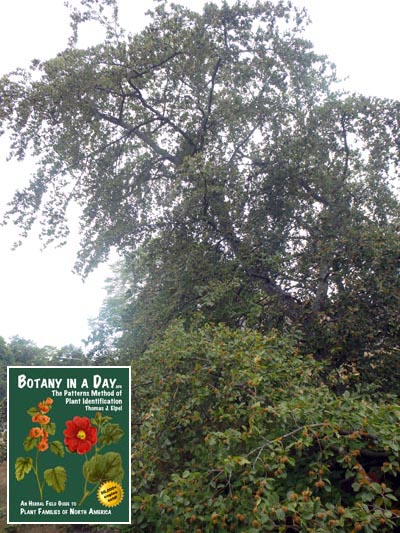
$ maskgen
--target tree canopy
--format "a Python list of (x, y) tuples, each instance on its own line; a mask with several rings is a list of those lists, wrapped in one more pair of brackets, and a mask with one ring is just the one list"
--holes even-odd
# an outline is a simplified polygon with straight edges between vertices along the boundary
[(333, 357), (337, 365), (353, 357), (398, 356), (399, 250), (399, 205), (393, 184), (399, 173), (400, 103), (338, 92), (334, 69), (327, 59), (316, 54), (302, 34), (307, 16), (287, 2), (205, 4), (202, 14), (164, 1), (156, 4), (147, 27), (137, 34), (126, 33), (104, 14), (117, 3), (85, 1), (83, 11), (71, 10), (74, 29), (90, 17), (101, 21), (107, 29), (104, 43), (84, 50), (77, 47), (75, 38), (55, 59), (33, 62), (30, 69), (13, 72), (0, 81), (0, 122), (11, 138), (11, 157), (23, 158), (30, 151), (38, 158), (38, 165), (29, 187), (16, 193), (7, 216), (27, 232), (38, 217), (46, 240), (67, 238), (69, 204), (80, 205), (82, 244), (77, 266), (84, 274), (107, 257), (112, 247), (128, 258), (135, 311), (142, 307), (141, 320), (164, 327), (171, 318), (203, 311), (211, 319), (266, 328), (293, 323), (316, 341), (310, 347), (319, 355)]
[[(50, 61), (33, 61), (30, 69), (13, 72), (0, 81), (0, 123), (11, 139), (11, 157), (22, 158), (31, 151), (39, 161), (30, 185), (16, 194), (6, 217), (19, 225), (24, 235), (39, 218), (44, 240), (64, 240), (68, 233), (68, 206), (80, 205), (82, 243), (76, 267), (85, 275), (114, 248), (127, 259), (131, 299), (124, 304), (125, 316), (139, 327), (143, 339), (176, 316), (190, 316), (201, 310), (209, 319), (264, 328), (293, 324), (305, 331), (311, 350), (340, 364), (353, 357), (362, 359), (398, 356), (397, 312), (399, 301), (399, 204), (394, 185), (399, 173), (400, 103), (338, 91), (334, 66), (303, 37), (307, 16), (287, 2), (205, 4), (202, 14), (162, 0), (150, 13), (150, 23), (138, 34), (125, 33), (116, 19), (117, 2), (84, 1), (82, 10), (71, 10), (74, 37), (67, 48)], [(104, 43), (83, 50), (77, 47), (79, 25), (92, 17), (107, 27)]]
[[(7, 342), (4, 338), (0, 336), (0, 404), (7, 396), (7, 366), (26, 366), (67, 365), (81, 365), (88, 364), (88, 360), (81, 349), (72, 345), (68, 345), (58, 348), (48, 345), (40, 347), (30, 340), (18, 336), (14, 336)], [(4, 421), (0, 415), (0, 426), (7, 421), (4, 411)]]

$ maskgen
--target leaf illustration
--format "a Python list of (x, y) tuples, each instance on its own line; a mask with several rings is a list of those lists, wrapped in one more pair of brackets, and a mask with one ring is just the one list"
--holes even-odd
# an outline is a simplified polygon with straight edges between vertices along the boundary
[(57, 455), (63, 458), (65, 453), (63, 444), (59, 441), (54, 441), (50, 443), (50, 451), (56, 455)]
[(107, 424), (103, 429), (101, 437), (99, 438), (99, 442), (103, 444), (109, 444), (118, 442), (120, 440), (124, 433), (119, 424)]
[(56, 431), (56, 424), (53, 422), (51, 422), (43, 426), (44, 430), (50, 435), (54, 435)]
[(27, 410), (27, 414), (32, 417), (40, 412), (38, 408), (35, 406), (32, 407)]
[(38, 438), (34, 438), (28, 435), (24, 440), (23, 444), (25, 451), (30, 451), (36, 447), (39, 441), (39, 439)]
[(97, 412), (94, 419), (93, 417), (91, 420), (92, 424), (98, 427), (99, 427), (104, 424), (105, 424), (113, 418), (108, 416), (103, 416), (101, 412)]
[(115, 452), (109, 452), (105, 454), (93, 456), (90, 460), (84, 463), (83, 468), (84, 477), (88, 479), (89, 482), (94, 483), (105, 481), (114, 481), (121, 482), (124, 474), (122, 466), (122, 463), (120, 454)]
[(65, 469), (62, 467), (58, 466), (51, 469), (44, 470), (44, 478), (47, 484), (53, 488), (57, 492), (61, 492), (65, 490), (65, 486), (67, 475)]
[(33, 463), (32, 458), (28, 457), (19, 457), (16, 459), (15, 468), (15, 476), (18, 482), (24, 478), (25, 474), (27, 474), (31, 471)]

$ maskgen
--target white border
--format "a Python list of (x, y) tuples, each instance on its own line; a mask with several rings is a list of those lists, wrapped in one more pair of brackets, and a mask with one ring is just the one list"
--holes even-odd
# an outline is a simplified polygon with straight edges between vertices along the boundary
[[(105, 366), (88, 365), (76, 366), (61, 365), (39, 366), (15, 366), (11, 365), (7, 367), (7, 525), (22, 525), (26, 524), (53, 525), (59, 525), (64, 524), (71, 525), (75, 524), (90, 525), (94, 525), (131, 524), (131, 448), (132, 444), (131, 437), (131, 421), (132, 401), (131, 394), (132, 390), (131, 375), (131, 366), (113, 366), (109, 365)], [(123, 368), (128, 369), (129, 383), (128, 401), (129, 405), (129, 414), (128, 418), (129, 422), (129, 456), (128, 460), (129, 470), (129, 477), (128, 481), (129, 491), (128, 497), (129, 509), (129, 522), (83, 522), (79, 521), (69, 522), (44, 522), (40, 521), (22, 522), (9, 522), (9, 500), (10, 496), (9, 485), (10, 466), (9, 459), (10, 434), (9, 429), (9, 369), (47, 369), (49, 368), (54, 368), (58, 369), (62, 368), (73, 369), (81, 369), (88, 368), (94, 370), (97, 368), (102, 369), (112, 369)]]

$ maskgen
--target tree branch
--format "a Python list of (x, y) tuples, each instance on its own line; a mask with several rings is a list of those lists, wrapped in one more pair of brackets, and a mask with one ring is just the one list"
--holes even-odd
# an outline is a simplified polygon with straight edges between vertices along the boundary
[[(253, 268), (245, 268), (245, 271), (250, 278), (255, 278), (263, 280), (266, 293), (271, 296), (277, 297), (282, 304), (286, 314), (289, 318), (295, 321), (299, 319), (301, 309), (300, 305), (292, 295), (284, 291), (279, 285), (274, 282), (269, 274)], [(241, 262), (244, 266), (248, 262), (248, 258), (252, 256), (252, 250), (247, 247), (235, 234), (234, 230), (228, 220), (228, 216), (218, 216), (219, 225), (214, 220), (209, 217), (207, 222), (213, 229), (217, 233), (230, 245), (235, 255)], [(218, 207), (219, 211), (223, 210), (224, 201), (220, 194), (218, 196)], [(207, 210), (210, 204), (207, 203)]]
[(134, 69), (130, 72), (134, 73), (128, 78), (128, 82), (129, 82), (131, 78), (139, 78), (156, 70), (162, 67), (167, 63), (176, 57), (183, 54), (179, 51), (175, 51), (158, 63), (152, 65), (148, 68), (142, 71), (138, 71)]
[[(96, 111), (96, 115), (101, 119), (111, 123), (120, 127), (126, 130), (130, 135), (132, 134), (138, 137), (145, 144), (150, 148), (158, 155), (176, 165), (178, 163), (178, 159), (167, 151), (159, 146), (147, 133), (143, 132), (140, 128), (144, 123), (137, 126), (133, 127), (127, 123), (121, 118), (117, 118), (111, 115), (106, 114), (97, 110)], [(154, 120), (152, 119), (146, 123), (151, 123)]]
[(322, 310), (326, 301), (327, 296), (328, 292), (328, 281), (330, 273), (330, 269), (328, 265), (323, 265), (320, 270), (318, 278), (318, 284), (314, 301), (312, 306), (312, 310), (314, 314), (318, 313)]
[(346, 178), (348, 173), (349, 165), (350, 151), (347, 138), (346, 119), (346, 113), (343, 113), (341, 117), (342, 132), (343, 136), (345, 155), (345, 164), (342, 176), (342, 182), (344, 182)]
[(217, 75), (221, 65), (222, 60), (219, 56), (215, 66), (211, 78), (211, 87), (209, 92), (207, 106), (207, 110), (204, 116), (201, 126), (200, 143), (199, 141), (200, 150), (203, 148), (205, 139), (206, 132), (209, 120), (211, 113), (213, 103), (214, 93)]
[(195, 145), (192, 138), (181, 128), (177, 125), (168, 117), (159, 112), (156, 108), (149, 104), (143, 96), (139, 88), (133, 84), (133, 82), (129, 79), (129, 85), (133, 88), (133, 93), (128, 94), (127, 96), (132, 96), (138, 99), (144, 108), (149, 111), (159, 119), (162, 123), (167, 124), (175, 131), (181, 135), (194, 149)]

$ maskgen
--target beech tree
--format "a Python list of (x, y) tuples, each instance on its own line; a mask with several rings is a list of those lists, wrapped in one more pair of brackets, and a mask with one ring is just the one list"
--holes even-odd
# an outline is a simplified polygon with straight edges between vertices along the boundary
[(85, 274), (107, 258), (112, 247), (129, 259), (133, 305), (155, 301), (145, 320), (162, 310), (162, 322), (201, 310), (217, 320), (263, 327), (295, 325), (308, 334), (309, 347), (322, 356), (332, 357), (338, 365), (355, 358), (374, 361), (398, 355), (398, 327), (396, 317), (399, 301), (398, 251), (399, 204), (393, 185), (399, 174), (400, 103), (339, 92), (334, 67), (326, 58), (316, 54), (302, 33), (308, 17), (285, 1), (273, 2), (205, 4), (202, 14), (161, 0), (150, 13), (150, 22), (139, 34), (126, 33), (117, 22), (116, 2), (84, 0), (81, 10), (71, 10), (75, 38), (80, 24), (93, 17), (107, 28), (104, 43), (80, 50), (73, 37), (67, 48), (50, 61), (33, 61), (30, 69), (11, 73), (0, 81), (0, 123), (11, 139), (10, 156), (21, 159), (32, 152), (39, 162), (29, 186), (15, 195), (7, 215), (26, 234), (39, 218), (44, 240), (64, 240), (68, 233), (68, 205), (80, 205), (82, 241), (76, 268)]

